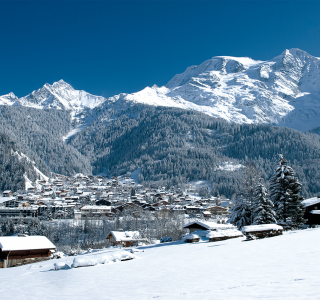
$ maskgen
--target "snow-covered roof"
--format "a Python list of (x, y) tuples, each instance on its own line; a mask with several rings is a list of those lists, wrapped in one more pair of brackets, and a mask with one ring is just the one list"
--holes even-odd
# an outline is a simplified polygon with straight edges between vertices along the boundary
[(226, 229), (236, 228), (235, 227), (235, 226), (231, 224), (219, 224), (214, 222), (200, 221), (192, 221), (184, 226), (183, 228), (187, 228), (192, 225), (195, 224), (197, 224), (204, 227), (209, 230)]
[(222, 203), (218, 206), (225, 207), (226, 207), (230, 205), (230, 201), (223, 201), (225, 202), (220, 202)]
[(0, 237), (0, 248), (4, 251), (30, 250), (39, 249), (55, 249), (56, 247), (45, 236), (10, 236), (8, 237)]
[(320, 210), (313, 210), (312, 209), (311, 214), (320, 214)]
[(138, 231), (111, 231), (108, 235), (111, 233), (116, 241), (129, 241), (136, 240), (140, 239), (140, 235)]
[(305, 207), (306, 207), (316, 204), (320, 203), (320, 198), (316, 197), (314, 197), (312, 198), (306, 199), (302, 201), (302, 203), (304, 206)]
[(111, 210), (111, 206), (95, 205), (87, 205), (85, 206), (84, 206), (80, 209), (83, 210)]
[(17, 198), (13, 197), (0, 197), (0, 203), (1, 203), (8, 201), (14, 200)]
[(274, 230), (283, 230), (283, 227), (275, 224), (264, 224), (260, 225), (251, 225), (242, 227), (241, 231), (242, 230), (244, 232), (253, 232), (257, 231)]
[(236, 229), (219, 230), (215, 231), (211, 231), (205, 236), (209, 238), (224, 237), (235, 237), (244, 235), (242, 233), (242, 232), (235, 228)]

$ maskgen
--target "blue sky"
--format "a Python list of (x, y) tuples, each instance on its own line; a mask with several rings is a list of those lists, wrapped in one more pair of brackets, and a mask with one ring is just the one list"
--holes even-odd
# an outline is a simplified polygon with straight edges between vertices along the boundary
[(205, 60), (217, 55), (246, 56), (256, 59), (267, 60), (281, 54), (285, 49), (300, 48), (315, 56), (320, 57), (320, 1), (266, 1), (262, 0), (250, 1), (198, 1), (169, 0), (127, 1), (0, 1), (0, 96), (13, 91), (19, 98), (46, 84), (63, 79), (77, 89), (82, 89), (96, 95), (111, 96), (122, 92), (129, 93), (138, 91), (147, 86), (166, 84), (175, 74), (183, 72), (188, 66), (199, 64)]

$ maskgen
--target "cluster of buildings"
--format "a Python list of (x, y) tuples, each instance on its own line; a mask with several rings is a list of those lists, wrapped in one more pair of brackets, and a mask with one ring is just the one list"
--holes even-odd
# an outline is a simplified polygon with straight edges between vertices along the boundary
[(102, 176), (85, 176), (80, 173), (72, 177), (57, 175), (55, 179), (45, 179), (35, 182), (27, 188), (26, 192), (20, 193), (14, 193), (11, 191), (4, 191), (2, 197), (0, 197), (0, 220), (5, 219), (28, 219), (37, 217), (44, 220), (58, 219), (113, 218), (125, 210), (133, 213), (137, 211), (148, 211), (157, 214), (161, 217), (167, 217), (173, 214), (184, 214), (186, 217), (206, 219), (219, 218), (223, 219), (229, 215), (232, 202), (227, 199), (222, 200), (218, 197), (214, 197), (203, 199), (195, 195), (192, 189), (183, 192), (179, 189), (174, 190), (162, 188), (146, 188), (141, 185), (135, 183), (133, 179), (125, 176), (106, 178)]

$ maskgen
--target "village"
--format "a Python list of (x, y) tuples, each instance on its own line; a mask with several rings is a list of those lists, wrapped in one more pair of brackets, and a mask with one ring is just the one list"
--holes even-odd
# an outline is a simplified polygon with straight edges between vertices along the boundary
[[(9, 221), (17, 227), (23, 230), (35, 220), (51, 224), (72, 221), (84, 224), (83, 230), (90, 236), (97, 227), (100, 232), (100, 239), (105, 240), (100, 246), (127, 248), (141, 246), (156, 243), (166, 243), (180, 240), (185, 243), (210, 242), (216, 242), (235, 238), (244, 237), (248, 240), (258, 239), (282, 235), (283, 229), (280, 225), (272, 224), (244, 226), (241, 230), (227, 221), (233, 205), (232, 201), (224, 197), (200, 197), (192, 185), (185, 191), (168, 187), (158, 188), (154, 187), (148, 188), (136, 183), (130, 176), (123, 176), (108, 178), (101, 176), (87, 176), (78, 174), (72, 177), (57, 175), (55, 179), (43, 178), (29, 185), (26, 191), (19, 193), (5, 190), (0, 200), (0, 221), (4, 222)], [(54, 245), (55, 241), (61, 246), (61, 237), (48, 239), (48, 236), (39, 236), (30, 232), (16, 232), (13, 236), (0, 237), (0, 267), (12, 267), (48, 259), (60, 248)], [(303, 201), (307, 226), (314, 227), (320, 225), (319, 215), (320, 198), (316, 197)], [(145, 220), (144, 212), (151, 216), (152, 234), (148, 234), (141, 226)], [(62, 223), (64, 227), (54, 228), (59, 231), (61, 236), (68, 236), (71, 232), (64, 231), (69, 223)], [(127, 218), (141, 221), (133, 227), (127, 223), (119, 221)], [(80, 252), (72, 250), (68, 255), (74, 255)], [(163, 235), (167, 233), (175, 233), (174, 237)], [(87, 227), (89, 220), (92, 232)], [(150, 239), (150, 235), (160, 240)], [(111, 228), (104, 225), (112, 224)], [(160, 221), (158, 225), (156, 220)]]
[(215, 197), (205, 198), (195, 195), (195, 190), (191, 187), (185, 192), (180, 189), (152, 188), (145, 188), (127, 176), (113, 177), (109, 179), (102, 176), (86, 176), (79, 174), (71, 177), (56, 175), (56, 179), (39, 180), (22, 193), (14, 193), (11, 191), (4, 191), (2, 197), (0, 197), (0, 220), (10, 219), (11, 220), (25, 220), (26, 222), (32, 218), (38, 218), (41, 220), (64, 219), (107, 219), (112, 220), (119, 213), (129, 207), (138, 207), (146, 211), (150, 211), (161, 216), (172, 214), (187, 215), (187, 217), (205, 219), (215, 219), (223, 224), (230, 213), (229, 211), (232, 206), (232, 202), (228, 199), (224, 197)]

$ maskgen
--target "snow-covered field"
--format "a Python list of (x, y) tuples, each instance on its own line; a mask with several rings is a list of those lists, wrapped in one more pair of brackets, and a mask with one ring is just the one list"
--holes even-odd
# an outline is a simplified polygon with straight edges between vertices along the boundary
[(309, 229), (307, 230), (288, 232), (283, 235), (267, 239), (244, 242), (242, 238), (212, 243), (206, 242), (191, 244), (176, 242), (144, 247), (144, 252), (136, 253), (136, 259), (120, 262), (111, 262), (90, 267), (74, 268), (55, 271), (53, 266), (55, 262), (66, 262), (70, 267), (75, 257), (62, 258), (25, 266), (0, 270), (1, 277), (1, 299), (78, 299), (150, 299), (154, 298), (165, 299), (291, 299), (320, 299), (320, 289), (319, 285), (320, 271), (319, 265), (320, 243), (320, 229)]

